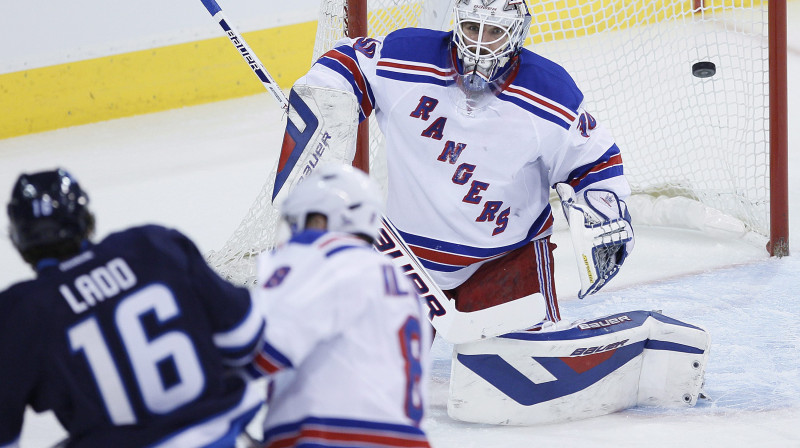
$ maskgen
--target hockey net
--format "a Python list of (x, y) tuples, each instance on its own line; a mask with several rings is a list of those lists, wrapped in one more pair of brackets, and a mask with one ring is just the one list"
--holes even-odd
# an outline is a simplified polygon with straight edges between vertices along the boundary
[[(759, 235), (766, 243), (771, 231), (770, 113), (768, 13), (767, 3), (755, 0), (528, 0), (533, 19), (526, 47), (565, 66), (586, 96), (585, 108), (609, 126), (623, 154), (626, 175), (636, 196), (631, 198), (632, 211), (638, 223), (708, 229), (739, 235)], [(222, 249), (209, 255), (210, 264), (234, 282), (246, 284), (254, 279), (253, 256), (274, 245), (279, 217), (270, 200), (274, 173), (237, 230)], [(369, 35), (380, 36), (400, 27), (413, 26), (451, 30), (451, 0), (369, 0), (367, 11)], [(322, 1), (314, 53), (314, 61), (346, 33), (348, 8), (356, 7), (355, 0)], [(381, 133), (372, 119), (370, 127), (370, 173), (380, 181), (386, 178)], [(693, 76), (692, 65), (704, 61), (714, 62), (717, 74), (706, 78)], [(785, 202), (771, 206), (786, 208)]]

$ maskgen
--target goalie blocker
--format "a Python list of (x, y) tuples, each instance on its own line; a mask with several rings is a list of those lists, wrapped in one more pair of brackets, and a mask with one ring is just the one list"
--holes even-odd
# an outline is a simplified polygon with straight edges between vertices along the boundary
[(288, 121), (279, 159), (273, 192), (273, 204), (280, 204), (293, 186), (299, 182), (314, 170), (316, 166), (323, 162), (334, 162), (350, 164), (355, 154), (358, 113), (358, 105), (355, 96), (351, 93), (338, 90), (301, 85), (292, 88), (288, 101)]
[(656, 312), (632, 311), (572, 325), (568, 330), (512, 333), (495, 338), (454, 346), (451, 374), (450, 394), (447, 407), (449, 416), (460, 421), (491, 424), (526, 425), (561, 422), (603, 415), (637, 406), (684, 407), (694, 406), (700, 394), (709, 353), (710, 337), (702, 328), (673, 319)]

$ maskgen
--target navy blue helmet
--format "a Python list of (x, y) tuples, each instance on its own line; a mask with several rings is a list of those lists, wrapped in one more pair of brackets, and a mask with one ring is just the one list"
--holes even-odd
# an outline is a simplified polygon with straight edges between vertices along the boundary
[(9, 231), (11, 240), (26, 262), (34, 265), (43, 258), (65, 259), (78, 253), (82, 242), (90, 237), (94, 229), (94, 217), (88, 208), (89, 198), (76, 181), (67, 171), (60, 169), (20, 175), (13, 188), (11, 198), (7, 208), (10, 225)]

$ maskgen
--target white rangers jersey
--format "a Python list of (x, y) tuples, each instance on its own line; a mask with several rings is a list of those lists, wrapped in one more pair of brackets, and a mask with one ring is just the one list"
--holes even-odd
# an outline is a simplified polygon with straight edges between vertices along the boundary
[(620, 152), (609, 132), (582, 107), (583, 95), (564, 68), (526, 49), (519, 55), (519, 64), (496, 96), (491, 96), (486, 106), (467, 113), (459, 105), (463, 98), (454, 76), (450, 33), (419, 29), (400, 29), (383, 38), (346, 39), (320, 58), (300, 83), (352, 91), (360, 102), (362, 120), (374, 111), (385, 138), (388, 170), (387, 214), (442, 289), (452, 289), (465, 281), (481, 264), (534, 240), (548, 236), (552, 230), (552, 212), (549, 203), (550, 187), (559, 182), (569, 182), (578, 193), (587, 187), (613, 190), (622, 200), (631, 193), (623, 174)]
[(270, 376), (272, 382), (265, 424), (265, 440), (268, 447), (312, 446), (317, 447), (429, 447), (420, 425), (424, 414), (425, 394), (423, 388), (428, 376), (428, 352), (432, 336), (423, 311), (423, 305), (405, 275), (364, 241), (348, 234), (308, 230), (294, 235), (290, 241), (273, 252), (261, 255), (258, 261), (258, 280), (256, 301), (263, 310), (267, 322), (263, 346), (256, 358), (255, 370)]

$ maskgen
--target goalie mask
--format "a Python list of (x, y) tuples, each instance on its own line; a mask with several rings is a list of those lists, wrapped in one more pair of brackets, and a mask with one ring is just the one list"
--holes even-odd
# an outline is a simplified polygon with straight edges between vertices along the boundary
[(372, 242), (377, 237), (382, 209), (382, 201), (379, 187), (367, 174), (349, 165), (337, 164), (331, 164), (320, 166), (293, 189), (281, 206), (282, 215), (289, 225), (293, 234), (305, 230), (306, 220), (310, 213), (318, 213), (327, 217), (327, 230), (353, 234), (365, 237)]
[(524, 0), (457, 0), (454, 10), (454, 21), (453, 42), (456, 48), (457, 59), (456, 64), (462, 88), (469, 90), (482, 90), (489, 84), (496, 81), (505, 75), (512, 66), (514, 57), (521, 51), (532, 19)]
[(94, 217), (88, 208), (89, 198), (73, 177), (62, 169), (31, 174), (22, 174), (15, 183), (10, 201), (7, 207), (10, 239), (25, 261), (32, 265), (45, 258), (63, 259), (74, 255), (79, 252), (81, 243), (90, 237), (94, 229)]

